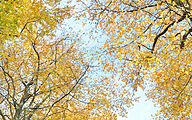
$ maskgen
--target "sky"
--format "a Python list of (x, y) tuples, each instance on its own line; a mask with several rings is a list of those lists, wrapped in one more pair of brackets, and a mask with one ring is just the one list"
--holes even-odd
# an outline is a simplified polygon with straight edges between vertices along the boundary
[[(151, 114), (153, 114), (154, 115), (158, 109), (158, 107), (154, 107), (153, 102), (150, 100), (146, 100), (145, 92), (140, 89), (139, 88), (135, 96), (141, 96), (139, 102), (135, 102), (134, 106), (128, 109), (128, 118), (124, 118), (118, 115), (117, 120), (152, 120)], [(91, 40), (88, 35), (84, 34), (81, 33), (86, 32), (87, 32), (92, 28), (95, 26), (88, 23), (84, 25), (82, 25), (81, 20), (77, 21), (74, 19), (70, 19), (65, 21), (65, 22), (73, 28), (72, 30), (78, 33), (79, 31), (83, 32), (78, 34), (82, 35), (82, 39), (85, 44), (83, 46), (89, 49), (89, 47), (97, 46), (101, 44), (96, 41)], [(95, 37), (96, 36), (102, 36), (102, 40), (101, 38), (100, 41), (105, 41), (104, 33), (100, 32), (98, 32), (97, 35), (95, 33)], [(88, 21), (86, 22), (90, 22), (92, 21)]]
[(128, 118), (123, 118), (119, 116), (118, 117), (117, 119), (120, 120), (152, 120), (151, 114), (153, 114), (154, 115), (158, 109), (158, 107), (154, 107), (153, 102), (151, 100), (147, 100), (146, 102), (146, 98), (147, 99), (145, 95), (145, 91), (144, 93), (140, 88), (136, 94), (136, 96), (141, 96), (140, 100), (138, 101), (140, 102), (136, 102), (132, 108), (128, 109)]
[[(141, 96), (140, 101), (135, 103), (134, 106), (129, 109), (128, 110), (128, 118), (124, 118), (120, 116), (117, 117), (117, 120), (152, 120), (151, 114), (155, 114), (158, 109), (157, 107), (154, 107), (153, 102), (151, 100), (147, 100), (146, 102), (146, 98), (147, 99), (145, 95), (145, 92), (140, 89), (138, 89), (138, 93), (137, 91), (136, 96)], [(86, 24), (84, 27), (80, 24), (75, 24), (78, 22), (73, 19), (72, 19), (65, 21), (68, 23), (72, 26), (73, 30), (77, 32), (79, 31), (83, 31), (85, 32), (89, 30), (89, 29), (94, 26), (89, 25), (91, 24)], [(97, 46), (99, 43), (97, 45), (96, 41), (92, 41), (88, 36), (89, 35), (86, 35), (82, 36), (82, 39), (86, 41), (84, 41), (85, 44), (86, 42), (85, 47), (92, 46)], [(104, 34), (100, 32), (99, 34), (98, 32), (98, 36), (102, 35)], [(103, 40), (101, 38), (101, 42), (102, 41), (106, 41), (105, 40), (103, 36)], [(90, 42), (91, 41), (93, 42)]]

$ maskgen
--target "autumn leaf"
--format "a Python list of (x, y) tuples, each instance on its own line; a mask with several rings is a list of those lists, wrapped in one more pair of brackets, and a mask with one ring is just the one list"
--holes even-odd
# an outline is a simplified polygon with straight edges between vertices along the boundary
[[(100, 65), (104, 67), (99, 70), (109, 74), (107, 81), (112, 84), (116, 82), (121, 83), (119, 90), (119, 96), (115, 96), (115, 99), (126, 95), (120, 92), (122, 90), (130, 89), (126, 94), (133, 94), (137, 87), (146, 88), (148, 86), (142, 83), (149, 83), (150, 89), (147, 94), (147, 97), (157, 102), (160, 106), (161, 110), (157, 113), (156, 118), (167, 119), (191, 119), (191, 107), (192, 101), (186, 98), (190, 97), (192, 91), (191, 84), (191, 71), (190, 71), (192, 59), (191, 58), (191, 51), (192, 29), (191, 27), (192, 21), (191, 17), (192, 13), (191, 8), (192, 4), (191, 1), (179, 0), (158, 1), (154, 0), (150, 1), (146, 0), (140, 1), (134, 1), (129, 0), (123, 1), (118, 1), (114, 0), (109, 6), (105, 5), (110, 1), (90, 1), (91, 4), (87, 3), (87, 5), (95, 16), (95, 19), (103, 32), (108, 36), (104, 47), (98, 48), (102, 51), (105, 51), (101, 57), (96, 60), (102, 61)], [(116, 85), (112, 86), (108, 86), (109, 91), (116, 87)], [(118, 80), (113, 80), (112, 76), (118, 76)], [(120, 104), (115, 107), (119, 107), (124, 110)], [(119, 112), (119, 116), (124, 113)], [(128, 97), (123, 99), (127, 100), (130, 97)]]

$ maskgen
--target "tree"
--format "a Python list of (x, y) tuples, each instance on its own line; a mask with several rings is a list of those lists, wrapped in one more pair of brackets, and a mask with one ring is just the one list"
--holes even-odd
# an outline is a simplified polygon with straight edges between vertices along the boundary
[[(0, 72), (1, 76), (1, 109), (0, 113), (2, 118), (4, 119), (7, 117), (11, 119), (22, 119), (41, 118), (41, 119), (54, 117), (54, 114), (61, 113), (66, 109), (67, 111), (67, 100), (69, 104), (73, 96), (78, 93), (79, 84), (82, 83), (84, 76), (88, 69), (84, 64), (79, 61), (81, 60), (76, 53), (77, 49), (72, 47), (75, 45), (64, 42), (69, 38), (64, 38), (51, 42), (51, 40), (45, 40), (44, 38), (40, 38), (36, 37), (34, 41), (32, 37), (30, 41), (26, 40), (22, 41), (20, 39), (14, 43), (6, 43), (6, 49), (2, 49), (4, 54), (1, 58)], [(60, 119), (63, 115), (59, 114), (56, 118)], [(53, 114), (52, 117), (49, 113)]]
[[(100, 48), (103, 55), (101, 55), (104, 60), (100, 60), (103, 66), (104, 70), (110, 72), (113, 76), (121, 74), (119, 78), (121, 81), (121, 90), (129, 89), (126, 94), (119, 93), (121, 97), (136, 91), (137, 91), (137, 88), (148, 89), (147, 93), (147, 97), (153, 100), (155, 104), (159, 104), (161, 109), (156, 115), (155, 118), (162, 119), (162, 118), (189, 119), (191, 118), (192, 101), (191, 97), (192, 89), (191, 85), (192, 73), (191, 65), (192, 61), (191, 55), (192, 45), (192, 1), (190, 0), (105, 0), (107, 1), (100, 0), (82, 1), (81, 2), (86, 11), (78, 17), (84, 17), (88, 16), (88, 18), (96, 22), (97, 27), (101, 29), (108, 37), (104, 46)], [(114, 77), (107, 77), (108, 81), (113, 82)]]
[(56, 37), (56, 28), (63, 23), (64, 19), (70, 18), (72, 7), (65, 5), (63, 8), (59, 7), (60, 1), (58, 0), (41, 1), (21, 0), (12, 0), (8, 1), (0, 1), (1, 11), (0, 15), (1, 17), (1, 23), (0, 34), (1, 38), (0, 49), (0, 112), (0, 118), (4, 120), (9, 119), (17, 120), (22, 119), (59, 119), (72, 117), (81, 118), (80, 113), (85, 113), (84, 111), (90, 112), (93, 109), (87, 109), (87, 105), (92, 104), (88, 101), (79, 101), (82, 97), (83, 93), (80, 89), (83, 88), (85, 75), (89, 68), (89, 65), (84, 62), (82, 57), (77, 48), (77, 43), (79, 38), (71, 35), (61, 35), (62, 38)]
[[(18, 39), (13, 42), (5, 43), (7, 49), (1, 49), (4, 54), (0, 58), (1, 63), (0, 66), (0, 99), (1, 97), (0, 106), (0, 115), (3, 120), (10, 119), (16, 120), (23, 119), (64, 119), (68, 120), (75, 119), (104, 119), (109, 116), (111, 119), (116, 118), (115, 114), (108, 110), (105, 111), (96, 104), (104, 103), (101, 101), (96, 102), (92, 99), (100, 98), (105, 99), (105, 96), (98, 92), (97, 94), (92, 93), (88, 93), (87, 88), (90, 87), (88, 83), (86, 83), (86, 74), (91, 66), (90, 66), (83, 60), (82, 56), (78, 51), (75, 40), (67, 36), (60, 39), (54, 40), (37, 37), (25, 40)], [(92, 94), (96, 95), (94, 97), (90, 96)], [(103, 111), (99, 114), (98, 111)]]
[[(38, 30), (41, 31), (41, 36), (48, 35), (49, 35), (53, 36), (58, 24), (62, 24), (63, 20), (70, 17), (70, 11), (72, 7), (63, 2), (64, 7), (63, 8), (59, 7), (60, 1), (60, 0), (41, 1), (21, 0), (11, 0), (7, 1), (3, 0), (0, 4), (1, 10), (0, 17), (1, 15), (1, 21), (0, 19), (1, 24), (0, 33), (2, 39), (1, 40), (1, 45), (7, 40), (15, 39), (23, 35), (27, 34), (32, 33)], [(38, 27), (36, 30), (33, 29), (33, 27)]]
[[(85, 62), (84, 53), (79, 49), (81, 42), (77, 33), (70, 32), (69, 34), (64, 28), (69, 25), (63, 20), (70, 18), (73, 14), (73, 6), (69, 6), (70, 2), (66, 3), (59, 0), (40, 1), (22, 0), (12, 0), (8, 1), (0, 1), (1, 10), (0, 14), (1, 18), (0, 23), (1, 21), (0, 36), (1, 36), (0, 51), (0, 118), (4, 120), (10, 119), (14, 120), (25, 119), (64, 119), (68, 120), (75, 119), (116, 119), (116, 114), (107, 107), (112, 106), (105, 96), (106, 93), (96, 85), (94, 81), (90, 81), (86, 78), (90, 74), (87, 74), (92, 66)], [(62, 30), (57, 33), (57, 28)]]

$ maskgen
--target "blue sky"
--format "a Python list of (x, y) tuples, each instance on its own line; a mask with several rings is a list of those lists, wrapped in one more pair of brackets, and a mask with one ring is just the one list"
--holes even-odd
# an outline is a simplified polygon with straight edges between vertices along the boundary
[[(145, 92), (140, 89), (138, 89), (138, 93), (137, 91), (136, 96), (141, 96), (140, 100), (139, 102), (135, 102), (134, 106), (128, 109), (128, 118), (123, 118), (120, 116), (118, 116), (118, 120), (150, 120), (152, 119), (151, 114), (155, 114), (158, 109), (157, 107), (154, 107), (153, 102), (150, 100), (146, 100)], [(91, 24), (87, 24), (83, 27), (81, 24), (77, 24), (77, 21), (73, 20), (75, 19), (71, 19), (66, 21), (72, 27), (74, 31), (79, 32), (77, 31), (88, 32), (93, 26)], [(84, 47), (96, 46), (102, 43), (97, 43), (97, 42), (90, 39), (88, 35), (84, 34), (82, 37), (83, 40), (85, 44)], [(103, 35), (102, 31), (97, 34), (97, 36)], [(101, 39), (101, 41), (105, 41), (105, 39)], [(78, 22), (80, 22), (79, 20)]]
[[(153, 102), (150, 100), (146, 100), (145, 92), (140, 89), (138, 89), (137, 93), (134, 95), (138, 96), (142, 96), (141, 97), (139, 101), (140, 102), (135, 102), (133, 107), (129, 108), (128, 111), (128, 118), (124, 118), (120, 116), (117, 117), (118, 120), (150, 120), (152, 119), (151, 114), (153, 114), (154, 115), (158, 109), (158, 107), (154, 107)], [(90, 39), (88, 35), (80, 33), (83, 32), (88, 33), (90, 29), (91, 29), (95, 26), (93, 25), (88, 23), (84, 25), (82, 25), (82, 21), (84, 20), (75, 21), (75, 19), (70, 19), (65, 22), (73, 28), (72, 30), (73, 31), (78, 32), (82, 39), (85, 44), (83, 46), (88, 48), (89, 49), (94, 46), (97, 47), (99, 45), (101, 45), (101, 43), (97, 43), (99, 42), (96, 40), (94, 41)], [(103, 32), (102, 34), (101, 30), (99, 33), (93, 35), (98, 36), (102, 36), (103, 39), (100, 39), (100, 42), (103, 41), (105, 41), (105, 37)], [(68, 31), (71, 31), (71, 30), (68, 29)], [(90, 22), (92, 21), (88, 21), (86, 22)], [(80, 31), (82, 32), (79, 32)]]
[(147, 99), (144, 92), (143, 92), (140, 88), (136, 94), (136, 96), (141, 96), (140, 101), (135, 103), (133, 107), (129, 109), (128, 110), (128, 118), (123, 118), (119, 116), (118, 115), (118, 120), (152, 120), (151, 114), (153, 114), (154, 115), (158, 109), (158, 107), (154, 107), (154, 106), (151, 100), (147, 100), (146, 102), (146, 98)]

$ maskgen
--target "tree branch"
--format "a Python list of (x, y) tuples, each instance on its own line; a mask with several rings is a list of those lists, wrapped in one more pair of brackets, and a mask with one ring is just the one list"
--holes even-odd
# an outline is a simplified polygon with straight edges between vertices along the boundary
[(182, 93), (186, 87), (189, 83), (192, 78), (192, 76), (191, 74), (189, 79), (182, 90), (180, 92), (177, 97), (178, 98)]
[(170, 27), (174, 25), (174, 23), (178, 23), (185, 19), (186, 18), (186, 14), (184, 14), (178, 21), (174, 21), (167, 26), (162, 32), (155, 37), (154, 42), (152, 48), (152, 52), (151, 50), (152, 54), (154, 50), (158, 39), (160, 37), (166, 33)]
[(0, 115), (1, 115), (3, 120), (7, 120), (6, 119), (1, 110), (0, 108)]
[(75, 84), (69, 92), (56, 101), (52, 104), (44, 118), (41, 120), (45, 120), (45, 119), (48, 115), (49, 113), (56, 103), (60, 102), (60, 101), (71, 93), (75, 88), (84, 76), (88, 70), (89, 66), (87, 66), (86, 70), (84, 72)]
[(181, 39), (180, 49), (183, 49), (185, 44), (185, 40), (186, 42), (187, 37), (192, 31), (192, 26), (183, 36), (182, 41)]

